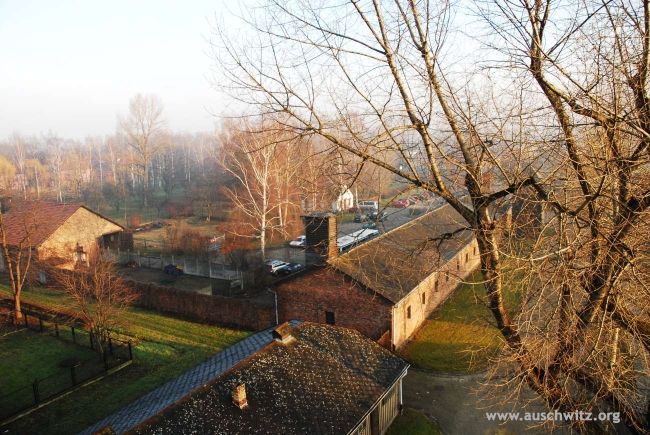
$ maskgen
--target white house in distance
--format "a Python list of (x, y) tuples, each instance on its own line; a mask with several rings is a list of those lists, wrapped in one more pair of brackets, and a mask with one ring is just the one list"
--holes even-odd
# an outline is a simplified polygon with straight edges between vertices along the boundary
[(340, 193), (336, 200), (332, 204), (332, 211), (337, 212), (345, 211), (353, 207), (354, 207), (354, 195), (346, 185), (343, 185)]

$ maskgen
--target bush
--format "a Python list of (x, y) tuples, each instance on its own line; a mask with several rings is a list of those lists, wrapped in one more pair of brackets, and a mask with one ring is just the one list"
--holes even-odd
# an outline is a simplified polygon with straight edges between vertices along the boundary
[(169, 218), (173, 219), (183, 217), (190, 217), (194, 215), (194, 212), (192, 202), (189, 200), (175, 200), (173, 201), (165, 201), (162, 206), (162, 207), (166, 212)]
[(165, 228), (165, 251), (176, 254), (206, 254), (210, 245), (210, 237), (201, 233), (197, 230), (189, 227), (183, 222), (176, 222)]

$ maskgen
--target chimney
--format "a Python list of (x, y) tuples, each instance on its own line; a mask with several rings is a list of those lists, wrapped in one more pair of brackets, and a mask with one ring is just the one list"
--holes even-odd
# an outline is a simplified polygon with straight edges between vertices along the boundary
[(325, 213), (311, 213), (302, 217), (304, 223), (306, 239), (306, 261), (307, 265), (325, 265), (328, 260), (338, 255), (337, 234), (337, 227), (336, 216), (332, 213), (327, 212)]
[(232, 392), (232, 400), (235, 405), (241, 410), (245, 409), (248, 405), (247, 399), (246, 388), (245, 384), (242, 383), (235, 386)]
[(291, 342), (294, 338), (292, 334), (293, 331), (291, 326), (287, 321), (275, 328), (272, 332), (272, 336), (274, 340), (284, 344)]

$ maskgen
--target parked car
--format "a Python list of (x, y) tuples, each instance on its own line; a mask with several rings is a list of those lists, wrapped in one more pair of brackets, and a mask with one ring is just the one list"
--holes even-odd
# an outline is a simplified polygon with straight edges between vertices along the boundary
[(362, 228), (365, 229), (375, 229), (377, 225), (376, 222), (370, 221), (366, 223), (365, 223)]
[(306, 237), (305, 235), (301, 235), (296, 239), (289, 242), (289, 245), (292, 247), (305, 247), (306, 245)]
[(409, 206), (410, 204), (410, 202), (406, 199), (399, 199), (401, 200), (397, 200), (392, 203), (391, 206), (395, 208), (405, 208)]
[(354, 222), (356, 223), (360, 223), (364, 222), (368, 220), (368, 216), (364, 214), (360, 213), (356, 213), (354, 217)]
[(283, 261), (277, 260), (267, 260), (265, 263), (267, 270), (270, 274), (277, 275), (280, 270), (288, 266), (290, 264)]
[(184, 274), (183, 269), (173, 264), (167, 264), (163, 269), (164, 273), (169, 275), (176, 276), (180, 276)]
[(276, 272), (276, 275), (281, 276), (286, 276), (300, 271), (304, 269), (305, 268), (302, 264), (298, 263), (288, 263), (286, 266), (280, 269)]
[(368, 218), (372, 221), (383, 221), (385, 220), (387, 216), (386, 212), (382, 211), (380, 212), (373, 212), (368, 215)]

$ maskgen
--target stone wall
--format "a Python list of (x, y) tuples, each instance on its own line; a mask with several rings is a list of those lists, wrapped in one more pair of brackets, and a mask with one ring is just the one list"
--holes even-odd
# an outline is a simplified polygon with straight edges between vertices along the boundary
[(98, 248), (98, 243), (100, 238), (105, 235), (122, 231), (121, 227), (81, 207), (72, 214), (52, 235), (39, 246), (38, 251), (38, 256), (40, 261), (45, 261), (54, 258), (61, 260), (63, 262), (58, 266), (69, 269), (73, 267), (75, 263), (75, 254), (77, 246), (81, 246), (87, 254)]
[(280, 322), (294, 319), (322, 323), (327, 323), (327, 312), (333, 313), (335, 324), (340, 326), (352, 328), (377, 341), (390, 327), (391, 303), (348, 279), (344, 275), (329, 268), (312, 270), (276, 286)]

